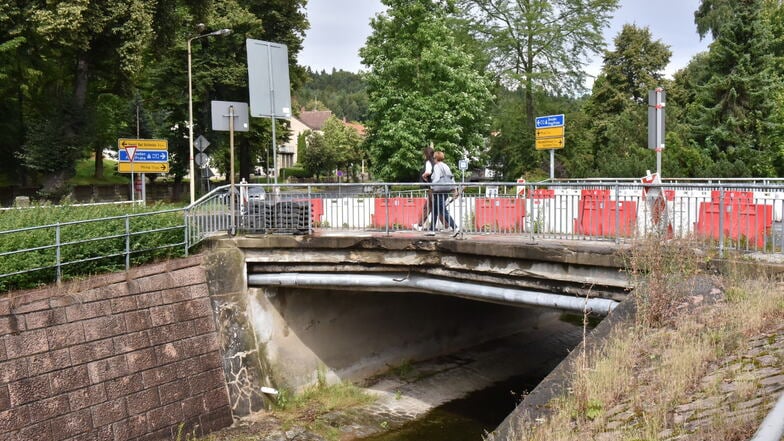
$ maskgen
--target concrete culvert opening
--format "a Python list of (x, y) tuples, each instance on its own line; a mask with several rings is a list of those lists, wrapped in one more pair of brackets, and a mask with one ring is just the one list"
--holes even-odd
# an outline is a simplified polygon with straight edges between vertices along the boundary
[[(277, 387), (296, 390), (316, 382), (320, 375), (329, 382), (349, 381), (362, 386), (377, 397), (368, 417), (373, 425), (381, 421), (393, 428), (430, 414), (441, 420), (442, 405), (462, 406), (479, 412), (460, 411), (460, 421), (451, 425), (461, 433), (466, 431), (465, 424), (469, 424), (477, 436), (494, 428), (515, 406), (526, 392), (530, 390), (581, 341), (583, 317), (550, 308), (510, 305), (416, 292), (370, 292), (347, 288), (333, 289), (253, 287), (249, 289), (249, 312), (255, 339), (268, 364), (267, 379)], [(428, 424), (426, 418), (415, 424)], [(447, 439), (458, 439), (453, 432)]]

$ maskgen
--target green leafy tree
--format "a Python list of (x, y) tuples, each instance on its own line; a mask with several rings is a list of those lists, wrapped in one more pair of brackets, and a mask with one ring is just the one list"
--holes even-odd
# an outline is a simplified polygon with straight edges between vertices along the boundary
[(465, 155), (476, 156), (484, 143), (483, 137), (488, 131), (487, 107), (491, 100), (488, 78), (474, 69), (471, 57), (457, 42), (449, 23), (450, 5), (446, 2), (427, 0), (382, 0), (388, 10), (370, 21), (373, 32), (360, 52), (364, 64), (371, 69), (366, 76), (368, 84), (369, 107), (367, 147), (375, 174), (381, 179), (402, 181), (416, 179), (422, 162), (421, 149), (432, 142), (437, 150), (443, 150), (450, 162)]
[(776, 167), (782, 163), (783, 152), (780, 143), (783, 127), (776, 112), (780, 104), (784, 79), (780, 70), (782, 53), (776, 53), (775, 24), (770, 21), (773, 16), (764, 6), (775, 4), (762, 0), (740, 0), (724, 6), (732, 11), (722, 15), (727, 20), (712, 24), (709, 28), (717, 38), (711, 46), (707, 59), (707, 75), (702, 84), (698, 85), (694, 99), (688, 109), (688, 119), (692, 122), (691, 141), (707, 151), (714, 164), (711, 174), (715, 176), (775, 176), (784, 171)]
[(458, 0), (476, 38), (484, 43), (486, 52), (490, 58), (489, 68), (497, 74), (501, 83), (512, 90), (522, 87), (525, 95), (525, 124), (531, 131), (536, 113), (535, 93), (540, 90), (555, 94), (573, 94), (582, 90), (586, 75), (584, 69), (590, 55), (604, 49), (603, 28), (607, 27), (612, 13), (618, 8), (618, 0)]
[(605, 52), (602, 70), (594, 84), (592, 96), (587, 103), (586, 112), (593, 117), (591, 127), (595, 161), (594, 168), (599, 175), (632, 177), (643, 175), (646, 169), (654, 168), (653, 155), (647, 147), (648, 92), (663, 85), (663, 71), (672, 56), (668, 46), (658, 40), (654, 42), (649, 29), (626, 24), (614, 40), (615, 50)]
[(315, 176), (319, 179), (322, 176), (330, 175), (337, 165), (334, 152), (326, 142), (324, 135), (318, 132), (308, 131), (306, 134), (306, 147), (299, 160), (308, 175)]
[(354, 121), (364, 121), (367, 115), (368, 104), (366, 84), (361, 75), (341, 70), (333, 70), (330, 74), (324, 71), (315, 73), (308, 69), (306, 83), (298, 93), (295, 100), (307, 110), (331, 110), (336, 117)]
[(338, 169), (350, 172), (353, 178), (356, 174), (356, 165), (360, 163), (363, 158), (363, 152), (360, 148), (362, 139), (355, 129), (349, 127), (336, 118), (332, 117), (325, 122), (323, 127), (324, 139), (328, 149), (334, 157), (334, 161)]
[[(37, 37), (57, 48), (50, 50), (62, 61), (67, 59), (73, 68), (64, 76), (70, 86), (65, 88), (69, 93), (61, 98), (65, 116), (64, 124), (59, 129), (62, 148), (87, 147), (93, 150), (97, 159), (102, 157), (101, 152), (106, 145), (92, 142), (94, 133), (89, 132), (91, 127), (98, 127), (87, 122), (89, 115), (99, 107), (99, 91), (108, 90), (122, 92), (125, 85), (132, 84), (137, 77), (147, 48), (153, 36), (152, 22), (155, 2), (138, 0), (128, 1), (91, 1), (72, 0), (59, 2), (55, 7), (34, 7), (30, 15)], [(74, 156), (63, 155), (65, 160), (58, 171), (67, 174), (72, 172)], [(96, 161), (96, 174), (102, 174), (102, 161)], [(27, 144), (27, 149), (47, 146)]]

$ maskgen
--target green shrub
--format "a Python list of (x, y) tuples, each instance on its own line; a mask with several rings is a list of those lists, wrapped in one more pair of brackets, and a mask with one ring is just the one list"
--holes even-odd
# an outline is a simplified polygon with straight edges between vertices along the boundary
[(291, 168), (281, 168), (281, 176), (285, 178), (293, 177), (296, 178), (306, 178), (311, 176), (304, 170), (305, 169), (293, 167)]
[[(59, 231), (59, 258), (62, 281), (92, 274), (124, 270), (126, 246), (130, 252), (130, 264), (135, 265), (184, 255), (184, 225), (183, 212), (178, 210), (168, 211), (165, 206), (159, 205), (143, 208), (124, 205), (107, 205), (80, 207), (67, 205), (0, 211), (0, 291), (29, 288), (53, 282), (57, 279), (57, 247)], [(129, 233), (126, 237), (126, 221)]]

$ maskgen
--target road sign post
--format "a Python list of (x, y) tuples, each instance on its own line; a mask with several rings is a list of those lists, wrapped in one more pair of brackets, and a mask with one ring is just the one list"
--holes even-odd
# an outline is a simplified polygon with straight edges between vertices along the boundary
[(251, 117), (271, 117), (272, 144), (275, 182), (277, 185), (278, 175), (276, 136), (276, 118), (291, 119), (291, 107), (288, 52), (287, 45), (252, 39), (246, 39)]
[(235, 196), (235, 171), (234, 148), (234, 131), (249, 131), (248, 111), (248, 107), (247, 103), (238, 102), (212, 101), (211, 105), (212, 111), (212, 129), (218, 131), (229, 131), (230, 147), (230, 208), (231, 226), (229, 232), (230, 235), (234, 235), (236, 231)]
[(142, 201), (146, 202), (145, 180), (144, 173), (169, 173), (169, 164), (168, 141), (157, 139), (130, 139), (120, 138), (118, 141), (118, 173), (131, 173), (131, 191), (132, 201), (135, 201), (135, 173), (141, 173), (142, 184), (141, 195)]
[(666, 94), (663, 88), (659, 87), (649, 92), (648, 113), (648, 147), (656, 151), (657, 173), (661, 178), (661, 172), (662, 152), (665, 146), (664, 136), (665, 126), (665, 106)]
[(535, 121), (535, 148), (538, 150), (550, 150), (550, 179), (554, 179), (554, 168), (555, 158), (554, 149), (564, 148), (565, 142), (565, 114), (559, 114), (557, 115), (552, 115), (537, 117)]
[(130, 181), (131, 197), (131, 203), (135, 202), (135, 192), (136, 194), (135, 185), (135, 181), (133, 163), (137, 149), (137, 145), (128, 144), (124, 144), (124, 150), (119, 150), (118, 154), (122, 154), (124, 151), (130, 164), (130, 169), (131, 177)]
[[(118, 172), (123, 173), (141, 172), (142, 173), (168, 173), (170, 169), (169, 163), (168, 140), (134, 139), (121, 139), (118, 140)], [(133, 159), (131, 157), (128, 147), (133, 147)]]

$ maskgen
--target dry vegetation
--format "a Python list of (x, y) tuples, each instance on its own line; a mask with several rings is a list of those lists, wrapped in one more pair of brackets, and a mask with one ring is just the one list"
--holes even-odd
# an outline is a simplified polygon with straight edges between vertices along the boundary
[[(654, 240), (648, 240), (635, 247), (628, 260), (638, 283), (635, 293), (638, 309), (635, 323), (626, 323), (616, 329), (599, 347), (589, 348), (576, 361), (568, 393), (550, 402), (550, 417), (519, 425), (509, 439), (553, 441), (580, 440), (746, 440), (755, 431), (765, 414), (758, 405), (743, 412), (737, 411), (756, 397), (760, 404), (775, 401), (777, 396), (765, 398), (758, 379), (753, 373), (755, 361), (748, 353), (771, 356), (758, 348), (776, 341), (776, 336), (784, 334), (784, 286), (780, 281), (738, 270), (745, 265), (730, 265), (724, 276), (711, 276), (711, 283), (722, 288), (710, 290), (708, 295), (688, 296), (695, 284), (708, 278), (701, 269), (707, 258), (685, 241), (674, 241), (663, 245)], [(720, 410), (711, 418), (699, 421), (689, 420), (687, 409), (701, 407)], [(778, 367), (784, 366), (784, 350), (774, 354)], [(757, 341), (757, 348), (752, 351), (752, 341)]]

